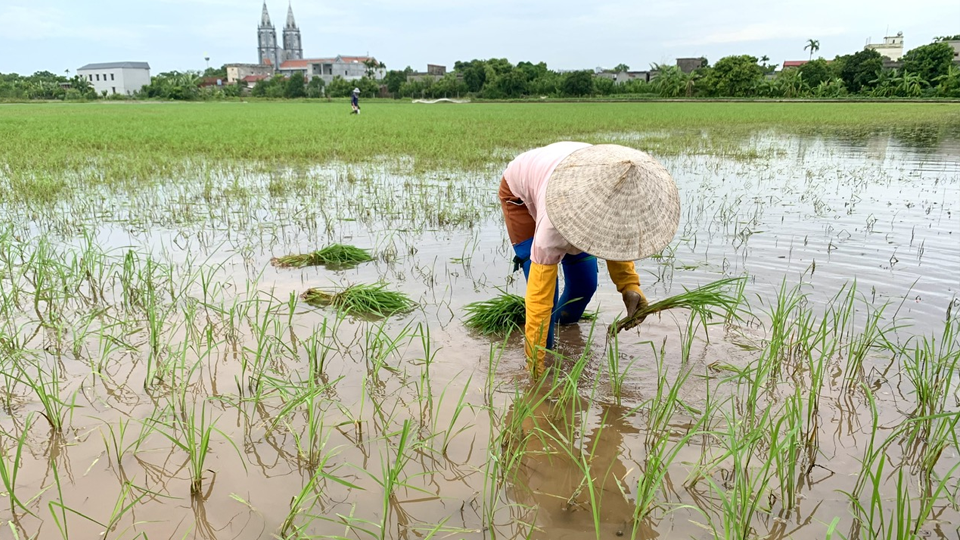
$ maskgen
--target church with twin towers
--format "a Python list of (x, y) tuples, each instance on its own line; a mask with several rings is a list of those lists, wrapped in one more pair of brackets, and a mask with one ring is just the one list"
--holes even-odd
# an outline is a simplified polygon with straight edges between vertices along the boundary
[(266, 2), (263, 3), (261, 20), (258, 30), (258, 57), (259, 63), (272, 65), (275, 69), (280, 67), (285, 62), (289, 60), (303, 60), (303, 52), (301, 32), (296, 23), (291, 4), (289, 5), (285, 24), (283, 29), (282, 48), (278, 42), (276, 29), (271, 21)]
[(232, 83), (241, 80), (249, 84), (255, 84), (264, 78), (278, 74), (287, 77), (300, 72), (308, 82), (317, 76), (329, 84), (337, 77), (347, 80), (354, 80), (366, 77), (381, 80), (385, 74), (385, 66), (370, 55), (345, 55), (341, 54), (331, 57), (312, 58), (304, 56), (301, 31), (296, 22), (291, 3), (288, 7), (286, 20), (282, 30), (282, 47), (277, 36), (277, 30), (270, 18), (266, 1), (264, 1), (258, 31), (257, 64), (227, 64), (228, 81)]

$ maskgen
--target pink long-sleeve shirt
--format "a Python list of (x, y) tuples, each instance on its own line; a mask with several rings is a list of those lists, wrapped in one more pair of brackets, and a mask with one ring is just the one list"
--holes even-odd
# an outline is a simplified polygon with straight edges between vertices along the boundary
[(536, 225), (531, 251), (531, 262), (546, 265), (559, 264), (565, 255), (582, 253), (576, 247), (566, 241), (550, 220), (546, 210), (546, 191), (550, 176), (558, 165), (573, 152), (592, 145), (578, 142), (558, 142), (547, 146), (531, 150), (517, 156), (507, 167), (503, 175), (511, 192), (522, 200), (535, 221)]

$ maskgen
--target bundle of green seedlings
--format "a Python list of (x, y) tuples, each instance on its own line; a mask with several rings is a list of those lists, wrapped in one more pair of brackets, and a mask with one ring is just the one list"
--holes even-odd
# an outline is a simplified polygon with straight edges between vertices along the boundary
[(312, 253), (288, 255), (275, 258), (272, 261), (275, 266), (284, 267), (302, 268), (308, 266), (324, 265), (337, 268), (346, 268), (373, 260), (371, 254), (365, 250), (351, 245), (333, 244)]
[(715, 315), (722, 315), (726, 316), (735, 312), (739, 303), (739, 298), (726, 293), (727, 288), (735, 284), (739, 284), (744, 278), (734, 278), (722, 279), (692, 290), (684, 288), (685, 292), (653, 303), (641, 305), (634, 314), (610, 327), (609, 333), (611, 337), (622, 331), (637, 327), (647, 316), (670, 309), (681, 308), (688, 309), (705, 318), (709, 318)]
[(317, 306), (332, 306), (342, 312), (353, 315), (363, 315), (385, 317), (408, 311), (414, 308), (415, 304), (406, 294), (387, 290), (384, 283), (376, 284), (356, 284), (339, 291), (326, 291), (316, 288), (309, 289), (302, 294), (302, 298), (309, 304)]
[[(500, 295), (490, 300), (475, 302), (464, 307), (469, 316), (464, 322), (467, 327), (478, 331), (484, 335), (503, 335), (524, 326), (525, 322), (525, 299), (517, 295), (506, 293), (501, 291)], [(591, 321), (596, 319), (596, 313), (586, 312), (581, 316), (581, 320)]]

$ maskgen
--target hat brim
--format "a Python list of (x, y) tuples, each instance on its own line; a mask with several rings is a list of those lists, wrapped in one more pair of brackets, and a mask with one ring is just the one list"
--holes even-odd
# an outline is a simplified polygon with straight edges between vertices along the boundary
[(626, 261), (642, 259), (659, 252), (671, 242), (679, 226), (680, 208), (678, 189), (669, 172), (655, 159), (642, 151), (617, 145), (596, 145), (573, 152), (558, 165), (549, 178), (546, 193), (546, 212), (554, 226), (568, 242), (583, 251), (607, 260)]

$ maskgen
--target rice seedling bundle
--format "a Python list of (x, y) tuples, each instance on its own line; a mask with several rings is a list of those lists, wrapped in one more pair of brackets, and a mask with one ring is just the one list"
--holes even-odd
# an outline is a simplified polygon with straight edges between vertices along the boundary
[[(525, 324), (525, 299), (518, 295), (503, 293), (490, 300), (475, 302), (464, 307), (469, 316), (464, 322), (467, 327), (478, 331), (484, 335), (502, 335), (521, 327)], [(590, 321), (596, 320), (596, 314), (589, 312), (581, 315), (581, 320)]]
[(385, 283), (377, 284), (356, 284), (339, 291), (326, 291), (316, 288), (309, 289), (302, 294), (302, 298), (309, 304), (317, 306), (331, 306), (342, 312), (353, 315), (369, 315), (381, 317), (386, 317), (413, 309), (416, 305), (408, 296), (403, 293), (387, 290)]
[(335, 268), (348, 268), (374, 259), (368, 251), (350, 245), (334, 244), (317, 251), (305, 254), (297, 254), (278, 257), (272, 260), (274, 266), (299, 268), (310, 266), (324, 265)]
[(478, 331), (483, 335), (503, 334), (522, 327), (525, 321), (525, 302), (523, 297), (507, 293), (503, 293), (490, 300), (476, 302), (466, 305), (465, 310), (469, 315), (465, 322), (466, 326)]
[(727, 293), (726, 289), (732, 285), (738, 283), (745, 278), (729, 278), (714, 282), (695, 289), (690, 290), (685, 288), (685, 292), (659, 301), (652, 304), (642, 305), (631, 317), (622, 320), (610, 328), (609, 333), (612, 337), (621, 331), (633, 328), (639, 325), (646, 316), (670, 309), (685, 308), (707, 317), (714, 315), (733, 313), (737, 308), (740, 299)]

